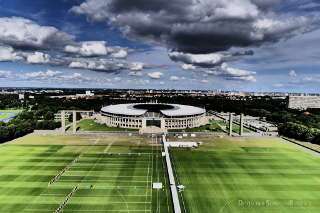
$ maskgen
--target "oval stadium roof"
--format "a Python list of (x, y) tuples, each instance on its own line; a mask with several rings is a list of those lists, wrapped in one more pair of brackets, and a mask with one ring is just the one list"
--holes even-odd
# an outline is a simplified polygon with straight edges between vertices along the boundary
[[(107, 113), (128, 116), (143, 116), (147, 111), (148, 113), (148, 109), (135, 108), (135, 105), (142, 105), (142, 104), (147, 106), (149, 105), (153, 107), (154, 108), (155, 103), (135, 103), (133, 104), (126, 104), (110, 105), (102, 108), (101, 111), (103, 113)], [(164, 115), (168, 117), (189, 116), (202, 114), (206, 112), (205, 109), (204, 109), (197, 107), (187, 105), (171, 104), (162, 104), (162, 103), (158, 105), (160, 106), (166, 105), (171, 106), (171, 109), (161, 109), (160, 107), (159, 111)]]

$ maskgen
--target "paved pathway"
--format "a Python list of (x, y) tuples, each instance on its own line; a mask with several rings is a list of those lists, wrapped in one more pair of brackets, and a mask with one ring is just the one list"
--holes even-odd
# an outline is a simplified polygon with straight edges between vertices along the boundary
[(181, 209), (178, 195), (177, 188), (175, 181), (173, 172), (172, 165), (168, 148), (168, 143), (166, 140), (165, 136), (162, 137), (165, 153), (166, 163), (167, 167), (167, 171), (169, 176), (169, 180), (171, 191), (173, 203), (175, 213), (181, 213)]

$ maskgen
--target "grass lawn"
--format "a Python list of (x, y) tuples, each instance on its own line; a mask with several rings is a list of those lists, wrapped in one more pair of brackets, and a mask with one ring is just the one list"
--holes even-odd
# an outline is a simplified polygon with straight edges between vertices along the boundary
[(220, 139), (206, 138), (199, 138), (198, 141), (204, 142), (200, 148), (195, 150), (185, 150), (173, 149), (172, 154), (178, 179), (178, 183), (185, 185), (185, 189), (181, 196), (186, 210), (193, 213), (212, 212), (222, 213), (227, 212), (260, 213), (264, 212), (273, 213), (296, 213), (305, 212), (312, 213), (320, 212), (320, 170), (319, 166), (320, 160), (319, 156), (314, 155), (304, 151), (295, 145), (288, 144), (277, 138), (262, 138), (250, 139), (224, 138)]
[[(162, 168), (164, 164), (161, 154), (161, 146), (157, 145), (152, 146), (148, 144), (148, 139), (136, 137), (116, 137), (96, 136), (92, 137), (86, 136), (44, 136), (30, 135), (0, 146), (0, 212), (27, 212), (31, 213), (40, 212), (54, 212), (76, 185), (80, 188), (71, 196), (62, 212), (166, 212), (171, 212), (167, 182)], [(152, 190), (152, 182), (162, 182), (165, 186), (163, 190)], [(59, 173), (63, 174), (54, 183), (48, 184)]]
[[(78, 126), (81, 132), (81, 130), (84, 131), (136, 131), (138, 130), (131, 129), (127, 129), (112, 127), (108, 127), (107, 125), (103, 124), (99, 124), (94, 121), (95, 120), (89, 119), (84, 119), (80, 121), (77, 126)], [(71, 127), (70, 129), (72, 129)]]

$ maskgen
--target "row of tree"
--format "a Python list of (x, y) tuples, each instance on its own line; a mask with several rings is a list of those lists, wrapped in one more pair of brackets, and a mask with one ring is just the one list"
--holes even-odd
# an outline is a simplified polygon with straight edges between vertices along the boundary
[(289, 122), (287, 123), (285, 123), (279, 126), (279, 134), (284, 136), (292, 138), (303, 141), (318, 143), (318, 139), (320, 136), (320, 130), (316, 128), (311, 128), (307, 126), (300, 124)]
[(16, 138), (21, 137), (32, 132), (37, 129), (38, 130), (52, 130), (60, 127), (61, 126), (60, 122), (57, 122), (52, 119), (46, 120), (44, 120), (44, 117), (40, 115), (37, 111), (24, 111), (21, 113), (15, 118), (8, 123), (0, 122), (0, 143), (1, 143), (12, 140)]

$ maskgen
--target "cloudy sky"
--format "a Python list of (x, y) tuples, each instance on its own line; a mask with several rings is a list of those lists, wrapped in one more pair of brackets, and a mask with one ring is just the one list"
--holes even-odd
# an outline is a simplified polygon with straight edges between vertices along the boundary
[(162, 0), (34, 0), (26, 2), (25, 0), (0, 0), (0, 86), (29, 87), (77, 87), (122, 88), (208, 89), (260, 91), (320, 92), (320, 2), (316, 0)]

